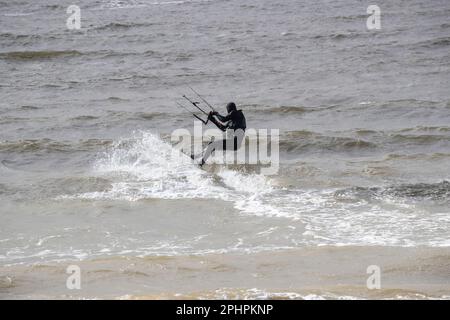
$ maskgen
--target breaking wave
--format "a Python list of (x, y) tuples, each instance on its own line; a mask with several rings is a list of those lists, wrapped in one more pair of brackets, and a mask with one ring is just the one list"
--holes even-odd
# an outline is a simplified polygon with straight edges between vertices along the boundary
[(277, 213), (277, 209), (264, 201), (264, 196), (272, 191), (271, 181), (263, 175), (255, 174), (247, 174), (223, 168), (217, 174), (209, 173), (193, 164), (191, 159), (154, 134), (147, 132), (141, 132), (129, 139), (123, 139), (116, 142), (103, 154), (99, 158), (94, 166), (94, 173), (101, 176), (105, 176), (113, 181), (111, 188), (102, 192), (85, 193), (76, 195), (76, 198), (90, 199), (94, 200), (99, 199), (136, 201), (143, 199), (217, 199), (234, 202), (236, 208), (243, 212), (254, 213)]
[(110, 184), (105, 190), (67, 195), (60, 198), (69, 199), (136, 201), (147, 199), (216, 199), (232, 203), (235, 209), (242, 214), (269, 218), (279, 218), (288, 219), (303, 226), (304, 231), (300, 232), (295, 229), (284, 231), (284, 235), (294, 247), (300, 244), (323, 245), (382, 245), (405, 246), (417, 245), (450, 246), (447, 235), (437, 230), (450, 227), (450, 219), (446, 210), (433, 213), (416, 207), (416, 203), (404, 200), (417, 199), (431, 199), (440, 205), (449, 199), (449, 183), (446, 181), (434, 184), (418, 184), (382, 187), (341, 189), (331, 188), (319, 190), (313, 189), (288, 189), (277, 186), (276, 181), (266, 176), (235, 171), (225, 167), (214, 173), (199, 168), (192, 163), (190, 158), (182, 154), (158, 136), (148, 132), (140, 132), (128, 139), (121, 139), (112, 144), (104, 154), (100, 155), (92, 170), (93, 175), (109, 180)]

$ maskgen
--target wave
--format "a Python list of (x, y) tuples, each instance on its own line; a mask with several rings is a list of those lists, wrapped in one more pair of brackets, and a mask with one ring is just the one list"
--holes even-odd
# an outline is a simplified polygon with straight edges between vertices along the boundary
[(364, 34), (354, 32), (350, 32), (348, 33), (335, 33), (324, 35), (317, 35), (312, 37), (313, 39), (318, 40), (328, 39), (331, 40), (338, 40), (355, 39), (355, 38), (363, 36)]
[(415, 104), (419, 105), (434, 106), (438, 105), (442, 102), (430, 100), (412, 99), (396, 99), (394, 100), (390, 100), (382, 103), (381, 105), (385, 106), (389, 106), (392, 104), (406, 104), (404, 105)]
[(157, 118), (162, 118), (170, 116), (166, 113), (162, 112), (133, 112), (115, 111), (111, 111), (107, 113), (109, 114), (108, 119), (116, 118), (119, 119), (124, 119), (145, 120), (151, 120)]
[[(30, 117), (24, 117), (6, 116), (2, 116), (4, 117), (0, 117), (0, 124), (6, 124), (22, 122), (28, 122), (30, 121)], [(42, 121), (46, 121), (50, 119), (49, 117), (37, 117), (32, 120), (36, 123)]]
[(65, 6), (61, 4), (46, 4), (48, 5), (44, 5), (44, 8), (51, 10), (67, 10), (67, 6)]
[(168, 115), (166, 113), (156, 112), (139, 112), (134, 114), (135, 117), (140, 119), (149, 120), (160, 117), (164, 117)]
[(450, 37), (441, 37), (443, 38), (439, 38), (425, 41), (417, 43), (416, 46), (420, 46), (426, 48), (441, 48), (450, 46)]
[(374, 130), (366, 129), (356, 129), (355, 132), (356, 135), (366, 136), (379, 134), (379, 132)]
[(280, 136), (280, 150), (288, 152), (315, 150), (340, 152), (342, 151), (365, 150), (373, 150), (388, 146), (405, 145), (433, 145), (439, 143), (443, 143), (450, 142), (450, 135), (448, 135), (450, 128), (446, 126), (417, 126), (419, 127), (406, 128), (395, 131), (379, 131), (368, 129), (353, 129), (346, 131), (335, 132), (336, 136), (332, 133), (324, 134), (306, 130), (289, 131), (284, 133)]
[(450, 202), (450, 182), (445, 180), (437, 183), (426, 183), (404, 184), (385, 187), (373, 187), (369, 188), (363, 187), (356, 187), (335, 191), (335, 197), (340, 200), (344, 199), (367, 200), (377, 200), (388, 197), (401, 198), (419, 200), (429, 200)]
[(443, 141), (447, 141), (450, 142), (450, 136), (442, 135), (432, 135), (428, 134), (414, 135), (396, 134), (398, 133), (394, 134), (391, 134), (388, 136), (393, 143), (402, 143), (427, 144), (432, 144)]
[(316, 111), (312, 108), (307, 108), (299, 106), (281, 106), (279, 107), (274, 107), (262, 109), (258, 110), (258, 112), (269, 113), (291, 114), (302, 114), (307, 112)]
[(134, 80), (145, 79), (154, 78), (154, 76), (144, 75), (139, 75), (136, 74), (132, 75), (128, 75), (124, 76), (112, 77), (108, 78), (108, 80), (113, 81), (119, 81)]
[(333, 19), (340, 20), (366, 20), (368, 16), (369, 15), (358, 14), (360, 15), (355, 15), (341, 16), (337, 16), (333, 17)]
[(69, 120), (78, 121), (89, 121), (99, 119), (99, 117), (90, 115), (82, 115), (80, 116), (74, 117)]
[(80, 54), (87, 57), (104, 58), (124, 57), (127, 56), (141, 55), (145, 56), (154, 54), (154, 51), (149, 50), (142, 52), (123, 52), (111, 50), (99, 50), (95, 51), (86, 51), (80, 52)]
[[(443, 106), (444, 101), (418, 100), (420, 99), (397, 99), (393, 100), (381, 101), (376, 102), (372, 101), (365, 102), (361, 102), (356, 105), (352, 105), (346, 106), (346, 111), (353, 110), (360, 110), (364, 109), (365, 110), (370, 111), (374, 109), (389, 109), (390, 111), (394, 108), (400, 108), (404, 107), (410, 109), (414, 107), (427, 108), (434, 108), (438, 107)], [(341, 104), (337, 107), (343, 107)]]
[(63, 50), (61, 51), (22, 51), (8, 52), (0, 53), (0, 58), (8, 60), (44, 60), (63, 57), (70, 57), (82, 55), (82, 53), (78, 51), (74, 50)]
[(114, 96), (110, 96), (112, 97), (109, 97), (105, 100), (112, 101), (129, 101), (129, 99), (122, 98)]
[(146, 27), (154, 25), (153, 23), (123, 23), (113, 22), (115, 23), (110, 23), (100, 26), (94, 28), (94, 30), (100, 31), (105, 30), (119, 30), (121, 31), (134, 28)]
[(115, 102), (126, 102), (131, 100), (124, 98), (123, 98), (116, 96), (110, 96), (110, 97), (99, 99), (94, 99), (91, 101), (98, 102), (102, 102), (106, 101)]
[(210, 2), (214, 0), (181, 0), (153, 1), (149, 2), (144, 0), (145, 1), (139, 0), (141, 1), (133, 0), (123, 0), (121, 1), (103, 1), (107, 3), (102, 4), (102, 8), (111, 9), (125, 9), (138, 8), (159, 5), (177, 5), (193, 3), (199, 3)]
[(393, 160), (418, 160), (423, 159), (430, 160), (441, 159), (450, 157), (450, 153), (447, 153), (438, 152), (434, 153), (429, 153), (407, 154), (403, 154), (393, 153), (386, 155), (384, 160), (388, 161)]
[(445, 180), (438, 183), (426, 183), (406, 184), (395, 186), (388, 187), (382, 191), (382, 195), (386, 195), (404, 198), (424, 199), (439, 200), (445, 200), (450, 201), (450, 182)]
[[(158, 136), (149, 132), (136, 132), (133, 138), (118, 140), (103, 153), (95, 164), (93, 169), (97, 176), (106, 176), (114, 180), (111, 188), (102, 192), (97, 192), (73, 195), (67, 197), (96, 200), (104, 199), (137, 201), (143, 199), (218, 199), (232, 202), (238, 210), (244, 212), (277, 214), (276, 209), (259, 198), (272, 190), (270, 179), (260, 174), (238, 172), (222, 167), (214, 174), (196, 167), (190, 158), (174, 148)], [(211, 157), (209, 163), (214, 163), (214, 157)]]
[(36, 40), (41, 38), (41, 36), (40, 35), (32, 34), (17, 34), (6, 32), (8, 33), (1, 33), (0, 35), (0, 39), (5, 40), (12, 40), (16, 41), (21, 40)]
[(266, 106), (254, 104), (248, 105), (243, 105), (243, 109), (246, 111), (250, 111), (259, 113), (276, 114), (285, 114), (287, 115), (298, 114), (300, 115), (305, 113), (325, 111), (337, 108), (343, 106), (333, 105), (322, 105), (314, 107), (294, 106)]
[(403, 132), (414, 132), (418, 131), (427, 132), (435, 132), (433, 131), (442, 132), (450, 132), (450, 127), (446, 126), (416, 126), (418, 127), (409, 128), (405, 128), (398, 131)]
[[(224, 201), (230, 203), (241, 214), (268, 219), (275, 218), (289, 219), (294, 223), (300, 223), (305, 230), (302, 234), (296, 230), (284, 229), (280, 231), (287, 242), (279, 245), (285, 247), (295, 244), (310, 245), (389, 245), (398, 246), (419, 245), (448, 246), (448, 237), (443, 237), (441, 232), (434, 232), (438, 226), (445, 226), (448, 220), (443, 213), (431, 213), (417, 217), (417, 210), (413, 204), (392, 202), (392, 199), (416, 199), (420, 201), (430, 198), (445, 202), (448, 197), (448, 183), (392, 186), (385, 187), (336, 189), (337, 188), (313, 189), (284, 188), (268, 177), (262, 175), (231, 170), (223, 166), (215, 172), (210, 172), (207, 165), (203, 170), (194, 165), (189, 157), (182, 154), (158, 136), (148, 132), (137, 132), (131, 138), (118, 140), (108, 147), (98, 158), (90, 172), (93, 176), (107, 179), (111, 183), (105, 189), (92, 192), (66, 194), (58, 198), (67, 201), (87, 200), (92, 201), (138, 201), (155, 199), (176, 200), (199, 199)], [(311, 135), (308, 131), (293, 133), (297, 135)], [(416, 235), (417, 231), (422, 235), (419, 239)], [(356, 142), (350, 139), (350, 145)], [(345, 145), (346, 139), (340, 141)], [(409, 228), (402, 228), (405, 224)]]
[(19, 108), (22, 110), (38, 110), (39, 108), (39, 107), (28, 105), (24, 105)]
[(364, 140), (356, 138), (327, 136), (312, 132), (303, 130), (304, 131), (292, 131), (285, 134), (280, 139), (280, 149), (287, 152), (298, 151), (302, 151), (311, 149), (315, 150), (332, 151), (347, 151), (368, 150), (378, 148), (377, 144)]
[(44, 152), (48, 153), (59, 152), (86, 151), (110, 145), (112, 140), (91, 139), (83, 140), (76, 142), (71, 142), (57, 141), (50, 139), (36, 139), (34, 140), (4, 141), (0, 141), (0, 152), (11, 153)]

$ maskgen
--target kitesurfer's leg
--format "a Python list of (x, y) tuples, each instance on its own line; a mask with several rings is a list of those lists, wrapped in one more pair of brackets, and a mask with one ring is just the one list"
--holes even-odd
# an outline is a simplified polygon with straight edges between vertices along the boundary
[(232, 150), (236, 151), (239, 149), (240, 149), (242, 143), (245, 137), (245, 131), (241, 129), (236, 129), (238, 130), (235, 130), (233, 135), (230, 140), (229, 144), (231, 145), (227, 146), (227, 150)]
[(233, 136), (228, 139), (224, 140), (221, 140), (210, 142), (207, 147), (203, 153), (203, 157), (200, 165), (203, 165), (213, 152), (219, 150), (223, 151), (224, 150), (236, 151), (240, 148), (245, 135), (244, 131), (240, 130), (236, 130)]
[(220, 140), (212, 142), (208, 145), (203, 154), (203, 159), (202, 157), (201, 165), (203, 165), (209, 157), (213, 151), (221, 150), (225, 150), (236, 151), (241, 147), (242, 142), (245, 135), (242, 131), (242, 133), (235, 132), (238, 133), (234, 135), (230, 138), (225, 140)]
[(226, 140), (218, 140), (210, 142), (203, 153), (203, 157), (201, 163), (202, 166), (210, 156), (215, 150), (222, 150)]

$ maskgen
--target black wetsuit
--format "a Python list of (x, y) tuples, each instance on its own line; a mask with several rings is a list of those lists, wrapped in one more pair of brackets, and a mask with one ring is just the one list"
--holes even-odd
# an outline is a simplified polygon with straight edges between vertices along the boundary
[[(235, 130), (242, 129), (244, 132), (246, 128), (246, 120), (244, 115), (242, 111), (240, 110), (233, 110), (225, 116), (223, 116), (217, 113), (212, 114), (209, 118), (217, 127), (223, 131), (227, 129), (231, 129)], [(220, 121), (227, 124), (224, 125), (218, 122), (217, 121), (214, 117), (215, 115), (219, 121)]]
[(233, 110), (229, 110), (229, 113), (225, 116), (220, 115), (216, 112), (210, 113), (208, 119), (216, 125), (220, 130), (225, 131), (228, 129), (232, 129), (234, 132), (232, 139), (227, 139), (215, 141), (210, 142), (204, 152), (202, 158), (201, 165), (203, 165), (211, 154), (213, 152), (216, 150), (232, 150), (237, 151), (240, 147), (242, 142), (245, 135), (246, 125), (246, 120), (244, 115), (241, 110), (236, 110), (234, 106)]

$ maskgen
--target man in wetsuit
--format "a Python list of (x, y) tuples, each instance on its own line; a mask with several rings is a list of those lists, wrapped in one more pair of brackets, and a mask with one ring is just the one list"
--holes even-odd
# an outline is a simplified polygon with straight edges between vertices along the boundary
[[(204, 151), (200, 165), (201, 166), (203, 165), (212, 153), (213, 151), (218, 150), (233, 150), (235, 151), (239, 149), (244, 138), (245, 134), (246, 124), (246, 120), (244, 115), (242, 111), (237, 109), (235, 103), (231, 102), (226, 105), (227, 115), (225, 116), (220, 115), (219, 113), (215, 111), (210, 113), (208, 117), (209, 121), (213, 122), (219, 129), (225, 132), (228, 129), (233, 130), (233, 134), (231, 138), (227, 139), (214, 141), (210, 142)], [(190, 157), (194, 159), (198, 157), (193, 155)]]

